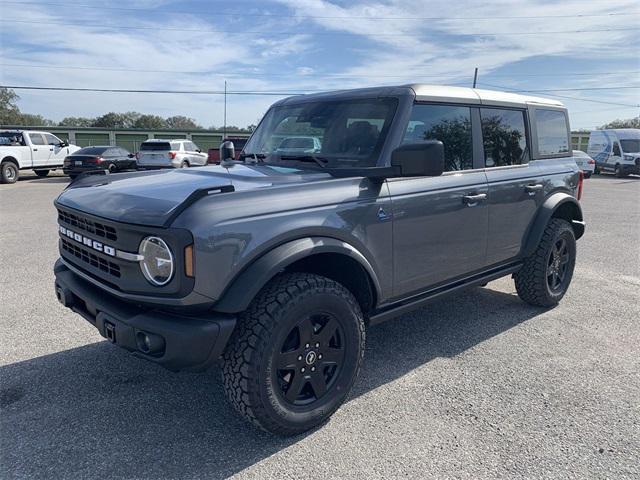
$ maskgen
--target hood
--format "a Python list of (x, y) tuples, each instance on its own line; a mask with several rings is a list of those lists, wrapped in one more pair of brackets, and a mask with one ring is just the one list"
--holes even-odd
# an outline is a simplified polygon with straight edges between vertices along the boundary
[(302, 170), (278, 166), (258, 165), (234, 165), (230, 167), (214, 166), (101, 175), (90, 175), (79, 178), (67, 187), (56, 200), (56, 204), (100, 217), (126, 223), (154, 226), (164, 226), (190, 203), (198, 198), (198, 193), (227, 194), (223, 191), (241, 191), (265, 188), (285, 184), (297, 184), (331, 178), (328, 174), (314, 170)]

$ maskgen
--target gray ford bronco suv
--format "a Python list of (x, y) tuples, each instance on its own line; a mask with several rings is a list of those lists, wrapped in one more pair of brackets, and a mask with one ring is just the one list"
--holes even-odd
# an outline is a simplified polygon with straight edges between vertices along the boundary
[(236, 161), (229, 145), (222, 145), (223, 164), (197, 169), (82, 175), (57, 198), (60, 258), (55, 265), (55, 291), (60, 302), (88, 320), (108, 340), (138, 356), (173, 370), (202, 370), (222, 359), (223, 387), (232, 406), (259, 427), (283, 436), (299, 433), (322, 423), (346, 400), (362, 365), (367, 327), (426, 305), (429, 301), (512, 274), (519, 297), (533, 305), (551, 307), (558, 303), (569, 287), (576, 258), (576, 241), (585, 230), (580, 204), (582, 177), (570, 150), (567, 110), (557, 101), (466, 88), (409, 85), (296, 96), (279, 101), (269, 109)]

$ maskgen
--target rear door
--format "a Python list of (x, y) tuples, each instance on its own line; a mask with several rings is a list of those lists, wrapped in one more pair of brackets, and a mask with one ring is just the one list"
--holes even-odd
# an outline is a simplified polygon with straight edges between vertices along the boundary
[(401, 296), (418, 293), (438, 284), (478, 271), (485, 266), (488, 225), (488, 210), (486, 200), (488, 190), (486, 177), (483, 168), (478, 168), (479, 154), (479, 144), (473, 140), (479, 136), (478, 120), (471, 121), (478, 116), (478, 108), (461, 105), (415, 104), (402, 142), (408, 144), (435, 139), (443, 142), (445, 154), (445, 173), (439, 177), (396, 178), (388, 180), (393, 209), (394, 257), (394, 295)]
[(49, 157), (50, 153), (49, 146), (44, 137), (41, 133), (29, 132), (24, 134), (29, 136), (32, 151), (33, 167), (43, 167), (48, 165)]
[(532, 220), (544, 198), (542, 173), (536, 163), (530, 163), (531, 151), (525, 107), (521, 109), (500, 107), (481, 107), (480, 112), (482, 130), (483, 158), (488, 184), (489, 231), (488, 235), (487, 260), (489, 265), (503, 263), (515, 257), (520, 253), (523, 239)]

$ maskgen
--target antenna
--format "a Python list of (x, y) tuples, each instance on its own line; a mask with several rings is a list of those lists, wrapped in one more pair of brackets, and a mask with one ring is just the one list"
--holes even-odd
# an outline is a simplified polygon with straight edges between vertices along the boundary
[(477, 79), (478, 71), (478, 67), (476, 67), (474, 73), (473, 86), (472, 88), (476, 89)]
[(225, 79), (224, 86), (224, 113), (223, 138), (223, 142), (226, 138), (226, 127), (227, 119), (226, 121), (227, 111), (227, 82)]

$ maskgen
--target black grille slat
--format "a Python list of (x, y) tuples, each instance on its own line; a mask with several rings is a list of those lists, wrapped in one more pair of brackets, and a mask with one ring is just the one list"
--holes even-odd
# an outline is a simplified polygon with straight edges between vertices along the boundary
[(93, 221), (75, 214), (58, 209), (58, 219), (65, 224), (92, 234), (113, 241), (117, 241), (118, 236), (115, 228), (98, 222)]
[(119, 265), (109, 261), (85, 249), (80, 247), (69, 241), (61, 237), (62, 249), (75, 257), (96, 268), (117, 278), (120, 278), (121, 274)]

